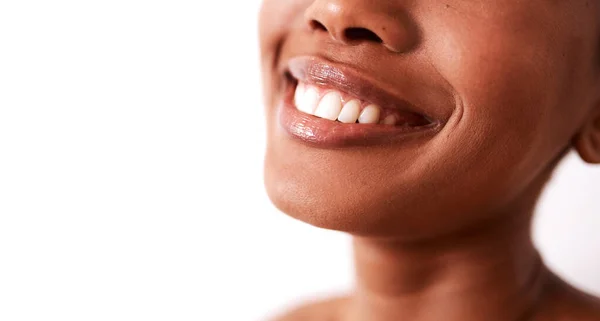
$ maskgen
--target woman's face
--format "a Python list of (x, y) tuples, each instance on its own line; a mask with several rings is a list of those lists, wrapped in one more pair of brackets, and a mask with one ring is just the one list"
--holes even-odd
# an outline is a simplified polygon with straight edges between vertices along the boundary
[(501, 0), (479, 1), (453, 0), (266, 0), (262, 7), (260, 29), (265, 102), (267, 106), (268, 140), (265, 169), (267, 191), (275, 205), (289, 215), (317, 226), (364, 235), (401, 235), (405, 237), (421, 237), (436, 233), (443, 233), (516, 208), (528, 197), (536, 194), (547, 175), (591, 114), (599, 100), (598, 79), (598, 2), (590, 0)]

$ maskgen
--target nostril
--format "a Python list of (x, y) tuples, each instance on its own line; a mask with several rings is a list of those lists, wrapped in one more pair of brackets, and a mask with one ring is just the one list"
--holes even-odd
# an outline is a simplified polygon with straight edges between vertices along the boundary
[(363, 28), (349, 28), (344, 31), (344, 36), (347, 41), (365, 41), (363, 40), (370, 41), (379, 43), (383, 43), (382, 39), (373, 32), (367, 29)]
[(316, 20), (311, 20), (310, 23), (310, 28), (313, 30), (328, 31), (327, 29), (323, 24)]

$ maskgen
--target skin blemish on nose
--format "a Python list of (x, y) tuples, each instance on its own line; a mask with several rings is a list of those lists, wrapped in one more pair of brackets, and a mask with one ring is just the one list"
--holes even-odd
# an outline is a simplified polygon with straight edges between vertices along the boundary
[(331, 13), (332, 13), (336, 14), (341, 12), (342, 8), (341, 9), (340, 5), (333, 3), (329, 3), (327, 6), (327, 10)]

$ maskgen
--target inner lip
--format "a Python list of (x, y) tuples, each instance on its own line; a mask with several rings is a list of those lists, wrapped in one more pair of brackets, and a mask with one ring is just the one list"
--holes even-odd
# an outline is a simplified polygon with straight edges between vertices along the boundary
[(440, 123), (438, 121), (418, 110), (415, 106), (400, 98), (396, 97), (380, 88), (357, 72), (343, 66), (336, 66), (332, 63), (315, 57), (297, 57), (290, 59), (283, 73), (288, 88), (287, 95), (288, 100), (292, 103), (295, 90), (300, 82), (327, 90), (329, 89), (338, 91), (342, 93), (359, 99), (364, 102), (378, 105), (384, 110), (393, 110), (396, 115), (400, 115), (405, 120), (403, 127), (430, 127)]

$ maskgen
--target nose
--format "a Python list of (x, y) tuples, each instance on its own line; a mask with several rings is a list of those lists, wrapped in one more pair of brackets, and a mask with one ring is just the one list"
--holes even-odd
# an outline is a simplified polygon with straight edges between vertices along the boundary
[(407, 15), (398, 4), (390, 4), (390, 1), (380, 0), (315, 0), (305, 12), (305, 19), (311, 29), (316, 32), (327, 32), (333, 40), (349, 45), (365, 42), (379, 43), (394, 52), (400, 53), (408, 51), (416, 44), (418, 37), (417, 28), (412, 24)]

